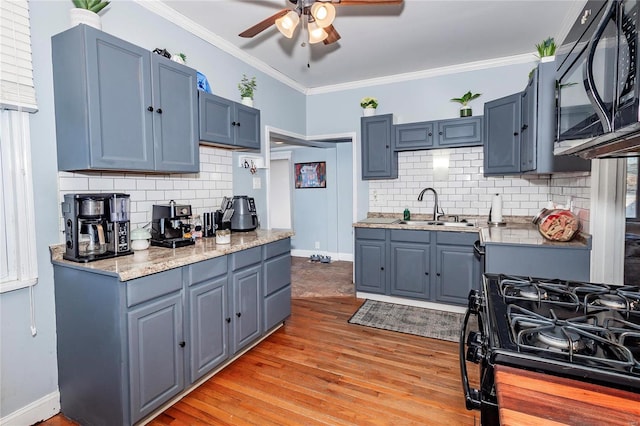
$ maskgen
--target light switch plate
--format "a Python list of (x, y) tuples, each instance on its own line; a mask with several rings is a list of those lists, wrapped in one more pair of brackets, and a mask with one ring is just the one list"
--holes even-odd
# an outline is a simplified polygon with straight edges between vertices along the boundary
[(253, 189), (261, 189), (261, 178), (259, 177), (253, 177)]

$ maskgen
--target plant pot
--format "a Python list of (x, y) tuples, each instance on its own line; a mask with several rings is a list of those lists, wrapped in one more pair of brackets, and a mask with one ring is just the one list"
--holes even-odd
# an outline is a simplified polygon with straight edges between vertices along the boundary
[(253, 99), (249, 97), (242, 97), (241, 102), (244, 105), (251, 107), (253, 107)]
[(374, 116), (376, 112), (376, 109), (374, 108), (363, 108), (363, 116)]
[(543, 63), (551, 62), (555, 61), (555, 55), (553, 56), (548, 56), (542, 57), (540, 58), (540, 62)]
[(465, 107), (461, 107), (460, 112), (460, 117), (471, 117), (472, 115), (472, 110), (470, 107), (466, 106)]
[(80, 8), (71, 8), (70, 11), (70, 15), (71, 27), (74, 27), (80, 24), (85, 24), (95, 28), (101, 30), (101, 19), (99, 15), (89, 10)]

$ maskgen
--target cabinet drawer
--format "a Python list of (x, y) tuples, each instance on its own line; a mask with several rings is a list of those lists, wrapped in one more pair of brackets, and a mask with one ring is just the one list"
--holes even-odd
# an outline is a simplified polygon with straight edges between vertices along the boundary
[(265, 299), (264, 306), (264, 318), (265, 330), (268, 330), (291, 315), (291, 286), (289, 285)]
[(430, 242), (431, 232), (422, 230), (402, 230), (392, 229), (391, 232), (391, 241), (414, 242), (422, 243), (426, 243)]
[(455, 232), (439, 231), (436, 236), (438, 244), (472, 245), (479, 239), (478, 233), (474, 232)]
[(355, 238), (362, 239), (366, 239), (385, 240), (385, 229), (375, 228), (355, 228)]
[(287, 254), (279, 257), (266, 260), (264, 264), (265, 284), (265, 290), (264, 294), (268, 295), (291, 283), (291, 256)]
[(264, 259), (268, 259), (290, 251), (290, 238), (285, 239), (270, 243), (264, 246)]
[(133, 280), (126, 283), (127, 301), (127, 308), (135, 305), (178, 290), (182, 288), (182, 268), (177, 268)]
[(216, 258), (196, 263), (189, 266), (189, 285), (191, 285), (227, 273), (227, 256), (222, 256)]
[(258, 263), (260, 263), (262, 259), (261, 254), (261, 247), (255, 247), (250, 249), (240, 251), (232, 254), (231, 257), (231, 267), (233, 271), (237, 270), (244, 267)]

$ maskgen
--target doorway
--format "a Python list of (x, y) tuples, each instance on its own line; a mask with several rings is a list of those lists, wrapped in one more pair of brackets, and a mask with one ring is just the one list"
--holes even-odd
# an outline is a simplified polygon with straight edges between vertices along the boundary
[(293, 212), (291, 202), (291, 197), (293, 182), (291, 174), (292, 167), (291, 162), (291, 151), (284, 152), (272, 152), (270, 162), (270, 170), (271, 174), (270, 178), (269, 205), (269, 215), (271, 228), (276, 229), (292, 229), (292, 216)]

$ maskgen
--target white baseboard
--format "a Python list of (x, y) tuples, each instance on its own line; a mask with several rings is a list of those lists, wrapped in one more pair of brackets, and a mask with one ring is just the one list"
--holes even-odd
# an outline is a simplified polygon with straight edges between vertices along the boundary
[(355, 256), (351, 253), (338, 253), (328, 252), (317, 250), (314, 251), (310, 250), (305, 250), (291, 249), (291, 255), (295, 257), (304, 257), (308, 258), (313, 254), (317, 254), (327, 256), (331, 256), (332, 260), (347, 261), (353, 262)]
[(0, 426), (17, 426), (32, 425), (38, 422), (48, 419), (52, 417), (60, 412), (60, 396), (59, 391), (55, 391), (4, 417), (0, 418)]
[(361, 292), (356, 292), (356, 298), (368, 299), (385, 302), (418, 307), (443, 311), (465, 314), (466, 310), (466, 307), (457, 306), (410, 299), (401, 298), (399, 297), (376, 294)]

